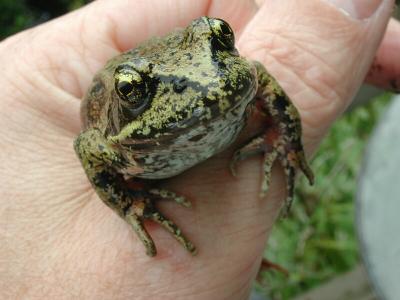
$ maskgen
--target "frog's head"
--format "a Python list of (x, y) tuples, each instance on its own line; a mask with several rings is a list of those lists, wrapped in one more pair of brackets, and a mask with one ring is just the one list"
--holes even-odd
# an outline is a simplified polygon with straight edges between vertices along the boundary
[(241, 117), (244, 113), (246, 107), (253, 97), (256, 89), (256, 77), (254, 67), (244, 59), (239, 56), (234, 44), (234, 34), (230, 26), (224, 20), (212, 18), (203, 17), (193, 21), (189, 26), (182, 30), (176, 31), (163, 38), (155, 38), (124, 54), (112, 65), (114, 72), (114, 89), (112, 98), (116, 100), (111, 106), (114, 126), (110, 133), (117, 135), (120, 141), (131, 138), (139, 139), (175, 135), (186, 130), (211, 121), (233, 111)]

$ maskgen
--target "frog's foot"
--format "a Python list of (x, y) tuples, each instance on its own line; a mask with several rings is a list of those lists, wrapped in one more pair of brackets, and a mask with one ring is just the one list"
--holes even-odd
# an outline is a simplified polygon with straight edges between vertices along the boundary
[(153, 189), (155, 188), (149, 190), (149, 192), (150, 194), (155, 195), (162, 199), (170, 200), (174, 200), (177, 203), (185, 207), (190, 208), (191, 206), (191, 202), (184, 197), (182, 196), (180, 196), (168, 190), (162, 189)]
[[(151, 256), (155, 256), (157, 252), (154, 242), (144, 227), (143, 221), (147, 219), (155, 222), (159, 224), (172, 234), (179, 243), (181, 243), (184, 248), (194, 255), (196, 254), (196, 248), (182, 233), (178, 226), (159, 212), (154, 205), (154, 201), (161, 197), (151, 193), (142, 199), (135, 199), (125, 215), (125, 219), (132, 227), (145, 246), (147, 255)], [(180, 200), (175, 200), (186, 206), (186, 201)], [(172, 195), (176, 195), (168, 191)], [(157, 190), (162, 191), (167, 192), (164, 190)]]
[(235, 174), (235, 168), (238, 162), (256, 154), (263, 153), (264, 157), (263, 168), (263, 178), (260, 193), (260, 197), (264, 197), (267, 192), (269, 186), (271, 175), (271, 169), (276, 159), (278, 159), (283, 167), (286, 177), (286, 181), (287, 197), (285, 203), (284, 215), (289, 211), (293, 200), (295, 175), (298, 168), (305, 174), (311, 184), (313, 184), (314, 178), (313, 174), (306, 160), (303, 149), (300, 143), (295, 143), (281, 135), (279, 133), (276, 128), (272, 127), (263, 134), (253, 139), (244, 146), (235, 152), (232, 160), (230, 166), (232, 174)]

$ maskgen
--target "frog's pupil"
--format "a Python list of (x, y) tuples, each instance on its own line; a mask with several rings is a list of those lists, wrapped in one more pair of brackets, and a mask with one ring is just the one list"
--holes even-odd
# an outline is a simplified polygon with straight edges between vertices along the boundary
[(213, 19), (213, 20), (210, 24), (215, 29), (213, 29), (216, 39), (212, 42), (214, 47), (219, 50), (234, 50), (234, 35), (232, 30), (230, 26), (224, 21), (220, 19)]
[(231, 29), (230, 28), (226, 23), (222, 22), (220, 26), (220, 28), (223, 34), (227, 35), (231, 35), (232, 33)]
[(122, 82), (118, 82), (118, 89), (120, 92), (122, 94), (126, 96), (130, 94), (133, 90), (133, 84), (131, 82), (125, 81), (120, 81)]

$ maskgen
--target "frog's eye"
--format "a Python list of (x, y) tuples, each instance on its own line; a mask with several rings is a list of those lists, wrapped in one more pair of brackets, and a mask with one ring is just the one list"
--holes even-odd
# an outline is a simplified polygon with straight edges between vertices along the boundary
[(146, 86), (141, 75), (135, 70), (130, 66), (125, 65), (121, 65), (116, 69), (115, 74), (115, 90), (118, 96), (122, 99), (130, 102), (135, 105), (140, 105), (144, 98), (145, 94)]
[(234, 49), (234, 44), (235, 42), (233, 30), (231, 28), (228, 24), (228, 23), (223, 20), (215, 18), (211, 19), (210, 17), (209, 21), (211, 28), (218, 43), (218, 46), (226, 50), (230, 50)]

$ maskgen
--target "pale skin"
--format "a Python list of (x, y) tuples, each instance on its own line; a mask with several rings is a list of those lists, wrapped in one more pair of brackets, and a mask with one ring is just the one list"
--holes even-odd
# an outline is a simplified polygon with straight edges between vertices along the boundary
[[(158, 0), (155, 7), (149, 1), (135, 2), (116, 0), (97, 2), (62, 18), (22, 33), (0, 43), (0, 60), (3, 72), (0, 78), (0, 202), (0, 298), (9, 299), (160, 299), (246, 299), (257, 272), (268, 235), (285, 197), (283, 174), (276, 167), (266, 200), (259, 198), (261, 158), (248, 159), (239, 165), (237, 179), (230, 175), (228, 165), (232, 154), (230, 150), (165, 183), (165, 187), (183, 194), (193, 202), (193, 209), (188, 209), (167, 201), (158, 204), (160, 209), (179, 224), (198, 247), (198, 255), (194, 257), (187, 253), (169, 234), (155, 224), (147, 224), (147, 228), (157, 242), (158, 254), (154, 259), (145, 255), (143, 246), (126, 223), (100, 201), (88, 182), (72, 147), (72, 141), (80, 130), (79, 109), (80, 99), (91, 81), (93, 74), (112, 56), (136, 45), (150, 36), (164, 33), (177, 26), (183, 26), (200, 15), (217, 16), (227, 20), (239, 34), (237, 46), (242, 55), (262, 62), (277, 79), (295, 103), (302, 117), (304, 145), (309, 156), (313, 152), (331, 124), (348, 105), (368, 71), (389, 20), (393, 1), (386, 1), (369, 22), (357, 22), (321, 0), (302, 1), (293, 8), (293, 1), (268, 1), (259, 9), (250, 1), (175, 1), (173, 6)], [(390, 66), (385, 76), (400, 77), (400, 59), (394, 55), (400, 52), (399, 24), (392, 21), (388, 35), (381, 46), (376, 60)], [(243, 135), (244, 140), (259, 124), (256, 118)], [(385, 85), (371, 75), (370, 82)], [(388, 59), (386, 53), (393, 53), (393, 59)], [(320, 11), (323, 18), (311, 12)], [(337, 28), (345, 28), (345, 35)]]

